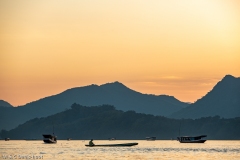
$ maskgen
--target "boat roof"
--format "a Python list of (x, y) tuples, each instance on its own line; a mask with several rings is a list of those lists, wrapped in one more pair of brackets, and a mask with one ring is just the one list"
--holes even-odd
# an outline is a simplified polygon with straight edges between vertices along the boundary
[(193, 137), (207, 137), (207, 135), (201, 135), (199, 136), (179, 136), (182, 137), (188, 138)]
[(57, 136), (49, 134), (43, 134), (43, 137), (48, 138), (53, 137), (57, 137)]

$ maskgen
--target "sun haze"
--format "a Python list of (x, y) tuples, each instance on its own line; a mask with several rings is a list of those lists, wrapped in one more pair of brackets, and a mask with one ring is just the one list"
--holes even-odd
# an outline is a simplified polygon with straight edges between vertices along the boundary
[(0, 98), (16, 106), (21, 105), (54, 94), (64, 91), (65, 89), (92, 84), (101, 84), (115, 81), (119, 81), (134, 90), (144, 93), (160, 95), (164, 94), (171, 95), (182, 101), (193, 102), (206, 94), (222, 78), (228, 73), (239, 78), (240, 74), (240, 2), (236, 0), (196, 0), (192, 1), (186, 0), (133, 0), (129, 1), (95, 0), (40, 0), (23, 1), (0, 0)]

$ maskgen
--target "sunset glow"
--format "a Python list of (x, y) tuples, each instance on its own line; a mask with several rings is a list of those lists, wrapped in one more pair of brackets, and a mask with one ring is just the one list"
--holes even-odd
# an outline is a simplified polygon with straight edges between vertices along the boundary
[(164, 94), (173, 96), (181, 101), (193, 102), (200, 98), (212, 89), (215, 84), (223, 78), (227, 73), (240, 78), (240, 0), (196, 0), (192, 1), (186, 0), (142, 0), (120, 1), (104, 0), (100, 1), (78, 0), (65, 1), (61, 0), (24, 0), (20, 1), (0, 0), (0, 98), (16, 106), (21, 105), (48, 96), (59, 93), (70, 88), (94, 84), (100, 85), (105, 83), (117, 81), (138, 92), (157, 95)]

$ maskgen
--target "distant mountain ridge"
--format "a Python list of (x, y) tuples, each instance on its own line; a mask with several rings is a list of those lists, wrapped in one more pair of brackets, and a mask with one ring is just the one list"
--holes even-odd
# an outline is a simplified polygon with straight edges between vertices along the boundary
[(203, 97), (194, 103), (183, 109), (174, 113), (168, 117), (175, 118), (194, 118), (192, 119), (203, 117), (213, 116), (217, 115), (221, 117), (228, 118), (240, 117), (240, 79), (239, 77), (237, 78), (230, 75), (226, 75), (223, 79), (214, 86), (214, 88)]
[[(162, 95), (157, 96), (155, 95), (143, 94), (130, 89), (121, 83), (116, 81), (112, 83), (107, 83), (99, 86), (93, 84), (88, 86), (72, 88), (65, 91), (59, 94), (41, 99), (37, 101), (26, 104), (25, 106), (39, 106), (46, 105), (50, 107), (55, 109), (60, 108), (64, 109), (68, 108), (69, 104), (78, 103), (87, 106), (106, 104), (114, 105), (116, 108), (124, 111), (129, 110), (133, 110), (140, 113), (144, 112), (149, 114), (166, 116), (175, 111), (181, 109), (185, 107), (190, 104), (181, 102), (172, 96)], [(57, 106), (57, 108), (54, 107)]]
[(40, 117), (44, 117), (69, 109), (70, 104), (77, 103), (86, 106), (93, 106), (105, 104), (113, 105), (116, 109), (125, 111), (132, 110), (141, 113), (156, 115), (167, 116), (171, 118), (189, 118), (193, 119), (219, 115), (220, 117), (229, 118), (240, 117), (240, 79), (227, 74), (223, 79), (214, 86), (213, 89), (200, 99), (193, 104), (183, 103), (171, 96), (161, 95), (158, 96), (154, 95), (143, 94), (130, 89), (119, 82), (109, 83), (98, 86), (99, 85), (91, 85), (69, 89), (61, 93), (32, 102), (20, 107), (4, 107), (0, 106), (0, 129), (11, 129), (33, 118)]
[(41, 99), (27, 104), (23, 106), (11, 108), (6, 108), (0, 107), (0, 125), (1, 129), (9, 129), (13, 128), (22, 123), (30, 119), (38, 117), (43, 117), (47, 116), (63, 111), (67, 109), (74, 103), (76, 103), (87, 106), (93, 106), (97, 105), (108, 104), (113, 105), (116, 109), (125, 111), (129, 110), (133, 110), (139, 113), (143, 113), (157, 115), (166, 116), (183, 108), (189, 105), (189, 104), (182, 102), (171, 96), (161, 95), (158, 96), (154, 95), (143, 94), (130, 89), (118, 81), (113, 83), (109, 83), (98, 86), (99, 85), (91, 85), (82, 87), (78, 87), (70, 89), (58, 94), (52, 96), (46, 97)]

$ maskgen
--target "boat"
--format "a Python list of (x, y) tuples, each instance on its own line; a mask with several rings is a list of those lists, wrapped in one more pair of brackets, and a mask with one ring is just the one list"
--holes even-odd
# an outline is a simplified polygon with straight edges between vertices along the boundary
[(43, 141), (46, 143), (57, 143), (57, 136), (54, 135), (54, 124), (53, 127), (53, 134), (43, 134)]
[(5, 138), (5, 141), (9, 141), (11, 139), (9, 138)]
[(49, 134), (43, 134), (43, 138), (44, 136), (43, 141), (46, 143), (57, 143), (57, 135), (56, 137), (53, 133), (53, 135)]
[(156, 137), (146, 137), (146, 140), (149, 141), (155, 141), (156, 139)]
[(84, 145), (87, 147), (129, 147), (134, 146), (139, 144), (137, 143), (123, 143), (121, 144), (107, 144), (93, 145)]
[(205, 139), (201, 139), (208, 136), (206, 135), (202, 135), (200, 136), (187, 136), (177, 137), (177, 140), (181, 143), (203, 143), (207, 140)]

